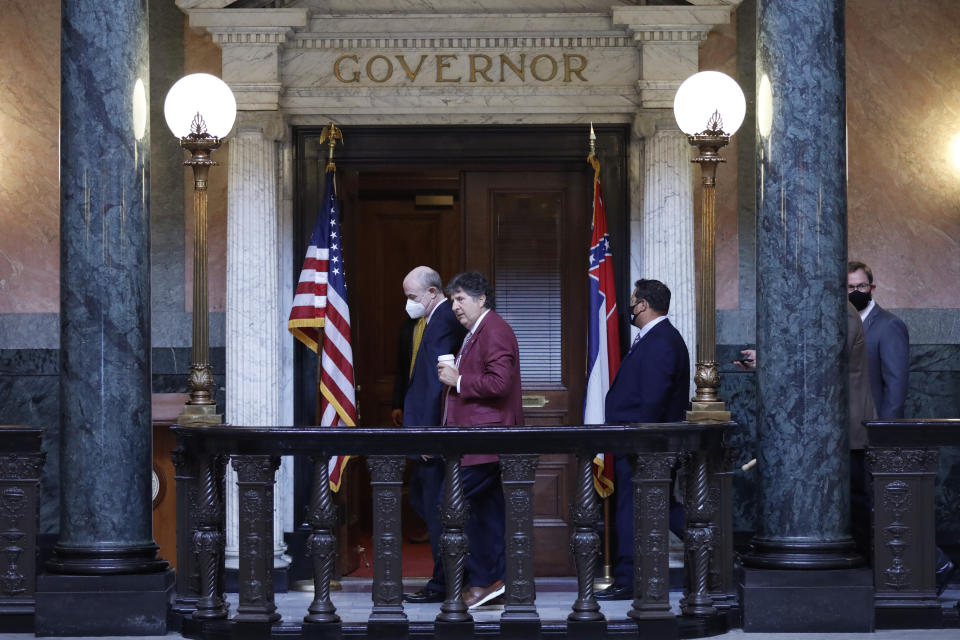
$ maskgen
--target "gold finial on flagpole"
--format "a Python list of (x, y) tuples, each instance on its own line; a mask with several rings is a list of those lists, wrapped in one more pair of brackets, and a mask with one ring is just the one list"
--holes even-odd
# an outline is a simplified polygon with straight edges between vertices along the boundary
[(594, 157), (596, 149), (596, 137), (593, 126), (592, 122), (590, 123), (589, 142), (589, 155)]
[(343, 144), (343, 138), (341, 130), (335, 126), (333, 122), (330, 122), (329, 127), (322, 130), (320, 137), (320, 144), (327, 143), (329, 148), (327, 170), (335, 168), (334, 159), (334, 150), (338, 140)]

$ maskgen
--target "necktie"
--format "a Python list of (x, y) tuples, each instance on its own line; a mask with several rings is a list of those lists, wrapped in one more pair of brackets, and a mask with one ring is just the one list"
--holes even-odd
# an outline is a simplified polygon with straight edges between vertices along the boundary
[(414, 327), (413, 336), (412, 351), (409, 374), (408, 378), (412, 378), (415, 363), (418, 353), (419, 347), (421, 343), (427, 321), (426, 317), (420, 317)]
[(456, 358), (455, 362), (455, 366), (459, 369), (461, 358), (465, 355), (468, 350), (469, 345), (472, 339), (473, 335), (472, 331), (467, 334), (465, 338), (462, 346)]
[(634, 339), (630, 348), (630, 352), (631, 351), (636, 347), (639, 342), (641, 338), (641, 334), (639, 332)]

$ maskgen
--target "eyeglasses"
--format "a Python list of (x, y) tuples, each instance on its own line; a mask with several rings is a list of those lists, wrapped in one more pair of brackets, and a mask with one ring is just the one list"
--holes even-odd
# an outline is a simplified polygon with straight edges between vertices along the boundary
[(848, 292), (851, 292), (855, 290), (859, 291), (862, 293), (866, 293), (870, 291), (872, 287), (872, 284), (866, 283), (861, 283), (857, 285), (848, 285)]

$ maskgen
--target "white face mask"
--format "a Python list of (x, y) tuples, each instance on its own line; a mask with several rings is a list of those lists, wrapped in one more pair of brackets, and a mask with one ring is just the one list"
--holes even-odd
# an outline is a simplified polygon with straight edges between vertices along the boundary
[(415, 319), (422, 318), (426, 312), (426, 307), (420, 302), (409, 299), (407, 299), (405, 308), (407, 313), (411, 319)]

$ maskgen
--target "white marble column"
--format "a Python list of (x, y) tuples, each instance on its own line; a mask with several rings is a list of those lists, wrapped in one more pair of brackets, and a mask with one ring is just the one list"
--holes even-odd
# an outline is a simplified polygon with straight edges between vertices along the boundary
[(672, 295), (668, 317), (684, 338), (690, 354), (691, 366), (691, 386), (695, 370), (696, 350), (696, 318), (694, 248), (694, 202), (692, 149), (685, 135), (671, 122), (662, 120), (655, 125), (643, 127), (646, 134), (643, 147), (643, 206), (638, 235), (632, 228), (632, 236), (641, 238), (639, 271), (632, 279), (645, 278), (660, 280), (670, 288)]
[[(280, 318), (281, 249), (278, 186), (278, 140), (284, 130), (281, 116), (275, 112), (240, 112), (236, 132), (229, 144), (226, 327), (226, 422), (239, 426), (276, 426), (284, 424), (281, 397), (281, 344), (285, 330)], [(291, 479), (290, 461), (286, 459), (278, 472), (274, 500), (275, 566), (286, 566), (290, 560), (284, 556), (285, 503), (288, 508)], [(227, 485), (227, 566), (234, 569), (238, 563), (238, 504), (235, 472), (228, 466)]]

